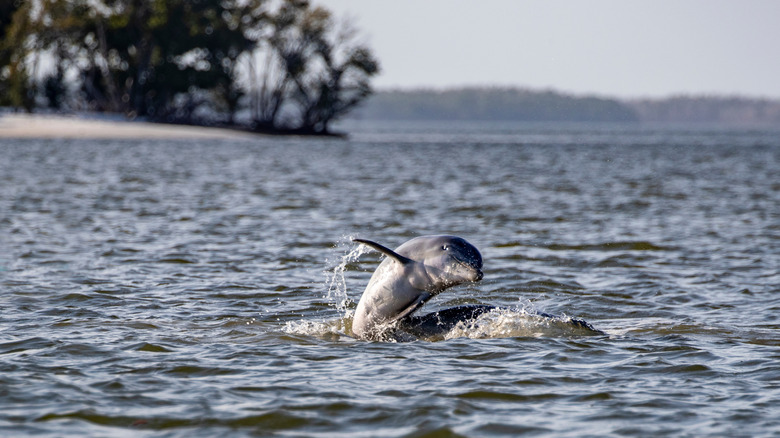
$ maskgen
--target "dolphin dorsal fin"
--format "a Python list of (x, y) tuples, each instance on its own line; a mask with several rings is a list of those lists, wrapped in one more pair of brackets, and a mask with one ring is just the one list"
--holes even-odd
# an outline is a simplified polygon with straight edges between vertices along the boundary
[(370, 247), (376, 250), (397, 261), (403, 265), (406, 265), (413, 262), (412, 260), (399, 254), (392, 250), (382, 245), (375, 242), (363, 239), (353, 238), (352, 240)]

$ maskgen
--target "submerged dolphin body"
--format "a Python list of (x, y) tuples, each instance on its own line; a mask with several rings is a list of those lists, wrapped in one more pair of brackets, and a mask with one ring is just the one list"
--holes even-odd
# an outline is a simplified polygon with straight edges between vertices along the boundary
[(509, 327), (502, 327), (502, 331), (512, 330), (511, 321), (536, 321), (529, 332), (529, 328), (523, 327), (522, 333), (531, 333), (534, 337), (540, 333), (555, 333), (569, 335), (604, 335), (605, 333), (595, 328), (586, 321), (581, 319), (557, 316), (538, 311), (530, 311), (499, 307), (490, 305), (474, 304), (444, 309), (421, 316), (413, 316), (405, 318), (399, 323), (399, 327), (405, 332), (411, 334), (417, 338), (429, 339), (442, 338), (461, 323), (469, 324), (477, 321), (481, 315), (492, 312), (510, 319), (501, 324), (509, 324)]
[(371, 241), (362, 239), (352, 239), (379, 251), (387, 256), (373, 274), (357, 306), (352, 325), (353, 334), (358, 338), (374, 340), (382, 339), (383, 334), (396, 322), (408, 317), (434, 296), (450, 287), (467, 282), (475, 282), (482, 279), (482, 257), (478, 250), (464, 239), (455, 236), (437, 235), (416, 237), (410, 240), (393, 250)]

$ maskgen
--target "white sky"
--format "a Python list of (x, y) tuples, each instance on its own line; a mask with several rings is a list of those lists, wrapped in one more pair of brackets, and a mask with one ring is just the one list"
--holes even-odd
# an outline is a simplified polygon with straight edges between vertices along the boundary
[(507, 85), (535, 88), (548, 88), (581, 94), (590, 93), (619, 97), (660, 97), (676, 94), (736, 94), (754, 97), (780, 98), (780, 1), (773, 0), (447, 0), (313, 0), (341, 17), (350, 16), (381, 63), (382, 73), (373, 80), (374, 88), (445, 87), (468, 85)]

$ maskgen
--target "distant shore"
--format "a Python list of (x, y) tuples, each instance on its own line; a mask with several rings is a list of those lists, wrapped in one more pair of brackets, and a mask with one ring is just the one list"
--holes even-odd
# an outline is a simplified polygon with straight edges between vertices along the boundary
[(33, 114), (8, 112), (0, 114), (0, 138), (41, 138), (78, 139), (230, 139), (240, 139), (249, 140), (258, 138), (258, 134), (231, 129), (194, 126), (163, 124), (138, 121), (130, 121), (119, 118), (114, 118), (82, 115)]
[(752, 125), (777, 126), (780, 122), (780, 100), (776, 99), (729, 96), (672, 96), (664, 98), (624, 99), (605, 96), (578, 95), (552, 90), (539, 90), (511, 87), (465, 87), (448, 89), (403, 89), (378, 91), (370, 97), (348, 117), (375, 120), (477, 120), (551, 122), (606, 122), (621, 123), (628, 122), (651, 123), (712, 123), (730, 125)]
[[(538, 91), (516, 88), (466, 88), (446, 90), (387, 90), (378, 92), (345, 119), (397, 121), (402, 120), (431, 120), (585, 122), (688, 124), (715, 124), (727, 126), (780, 126), (780, 100), (737, 97), (682, 96), (657, 99), (626, 100), (589, 96), (578, 96), (552, 91)], [(61, 114), (41, 112), (31, 114), (0, 108), (0, 139), (21, 138), (96, 139), (211, 139), (254, 140), (267, 135), (284, 135), (346, 137), (344, 133), (334, 132), (318, 133), (304, 130), (264, 129), (240, 125), (219, 127), (198, 125), (159, 123), (127, 119), (118, 114), (90, 113)]]

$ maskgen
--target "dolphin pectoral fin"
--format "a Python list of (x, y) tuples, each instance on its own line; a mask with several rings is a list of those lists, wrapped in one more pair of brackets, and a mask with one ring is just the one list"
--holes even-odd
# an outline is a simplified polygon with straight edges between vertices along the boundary
[(430, 293), (424, 293), (419, 296), (413, 301), (397, 315), (388, 322), (395, 322), (400, 320), (410, 315), (424, 305), (432, 296)]
[(403, 265), (405, 265), (413, 262), (411, 259), (407, 258), (384, 246), (375, 242), (363, 239), (352, 238), (353, 241), (363, 244), (372, 248), (382, 253), (391, 258), (396, 260)]

